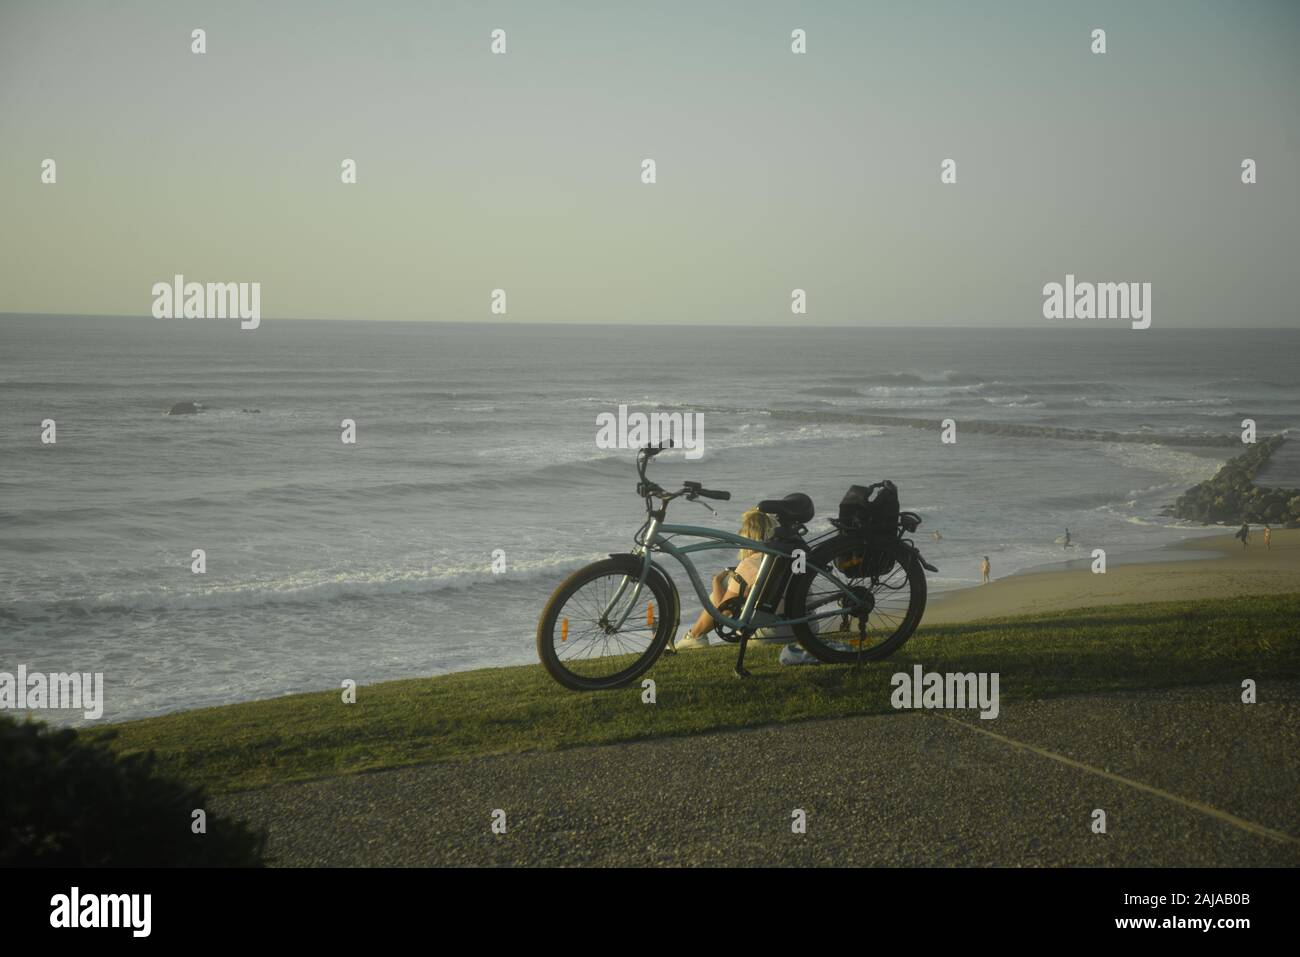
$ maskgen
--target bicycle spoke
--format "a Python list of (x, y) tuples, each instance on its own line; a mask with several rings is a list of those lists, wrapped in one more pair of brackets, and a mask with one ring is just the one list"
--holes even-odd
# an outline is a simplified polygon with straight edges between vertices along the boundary
[[(566, 600), (558, 615), (569, 622), (568, 638), (562, 642), (553, 638), (557, 658), (569, 669), (587, 678), (602, 678), (621, 671), (651, 647), (658, 632), (657, 627), (648, 623), (639, 606), (654, 599), (647, 585), (625, 577), (622, 573), (610, 573), (583, 583)], [(622, 619), (622, 626), (613, 628)]]
[[(837, 650), (854, 649), (858, 656), (891, 640), (894, 635), (906, 628), (912, 601), (912, 584), (909, 567), (896, 561), (892, 553), (863, 546), (859, 549), (845, 548), (829, 554), (826, 572), (839, 587), (821, 575), (811, 583), (804, 601), (804, 613), (815, 617), (808, 627), (818, 640)], [(863, 604), (854, 596), (869, 595), (870, 609), (862, 613)], [(870, 576), (872, 570), (882, 571), (879, 575)]]

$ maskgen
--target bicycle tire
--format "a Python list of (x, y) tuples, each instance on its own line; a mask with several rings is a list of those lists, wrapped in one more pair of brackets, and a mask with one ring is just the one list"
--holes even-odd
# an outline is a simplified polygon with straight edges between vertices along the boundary
[[(878, 570), (887, 563), (889, 567), (880, 574), (869, 577), (872, 585), (856, 585), (873, 591), (873, 608), (868, 613), (868, 625), (876, 612), (875, 591), (882, 586), (892, 592), (901, 591), (901, 586), (888, 585), (888, 579), (899, 568), (906, 576), (909, 603), (892, 632), (878, 644), (869, 648), (837, 647), (846, 643), (832, 639), (834, 645), (808, 623), (791, 625), (799, 644), (822, 662), (842, 664), (885, 659), (905, 644), (919, 624), (926, 604), (927, 585), (919, 559), (912, 549), (896, 541), (867, 542), (852, 536), (842, 535), (825, 541), (816, 547), (809, 556), (809, 563), (825, 569), (837, 569), (839, 561), (858, 556), (863, 565)], [(814, 582), (825, 579), (810, 569), (807, 573), (795, 576), (786, 591), (786, 608), (789, 618), (800, 618), (808, 614), (808, 596)], [(865, 580), (844, 576), (851, 582)], [(886, 622), (893, 616), (880, 615)], [(861, 619), (850, 614), (846, 618)]]
[[(582, 587), (603, 577), (628, 575), (634, 581), (640, 577), (643, 562), (637, 556), (625, 555), (598, 561), (575, 571), (557, 588), (542, 611), (537, 632), (537, 648), (540, 661), (549, 674), (564, 687), (577, 691), (607, 690), (625, 686), (650, 669), (664, 649), (677, 626), (677, 597), (670, 580), (653, 569), (642, 588), (648, 588), (660, 612), (653, 638), (643, 652), (626, 667), (605, 676), (594, 676), (573, 671), (557, 648), (555, 628), (567, 603)], [(561, 645), (568, 642), (562, 631)]]

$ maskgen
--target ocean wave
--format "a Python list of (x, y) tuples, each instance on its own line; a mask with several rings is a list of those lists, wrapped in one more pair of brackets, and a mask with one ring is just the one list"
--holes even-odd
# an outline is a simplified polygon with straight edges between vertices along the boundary
[(920, 376), (910, 373), (878, 373), (863, 376), (859, 381), (871, 385), (921, 385), (927, 381)]
[(993, 397), (1011, 395), (1028, 395), (1028, 388), (1022, 384), (999, 382), (991, 383), (981, 383), (978, 387), (968, 390), (975, 395)]
[(1016, 387), (1031, 393), (1058, 394), (1071, 394), (1076, 395), (1100, 393), (1104, 394), (1116, 391), (1116, 386), (1112, 383), (1088, 381), (1072, 381), (1044, 382), (1032, 381), (1013, 383)]
[(800, 394), (818, 396), (847, 397), (860, 395), (859, 390), (849, 387), (830, 387), (823, 386), (819, 387), (812, 387), (800, 390)]
[(864, 408), (900, 411), (917, 408), (959, 408), (964, 402), (960, 400), (956, 401), (951, 395), (940, 395), (930, 397), (919, 395), (879, 397), (865, 398), (853, 405)]
[[(1166, 477), (1165, 487), (1189, 487), (1204, 481), (1215, 475), (1224, 462), (1217, 459), (1183, 451), (1160, 444), (1129, 443), (1104, 446), (1101, 453), (1122, 467), (1154, 472)], [(1155, 492), (1156, 487), (1146, 491)]]
[(1146, 518), (1139, 516), (1131, 515), (1129, 516), (1122, 516), (1122, 520), (1129, 524), (1148, 527), (1155, 527), (1163, 529), (1184, 531), (1193, 530), (1201, 534), (1185, 540), (1192, 541), (1200, 537), (1205, 537), (1206, 526), (1200, 523), (1186, 520), (1165, 518), (1159, 519)]
[(1105, 490), (1093, 492), (1075, 492), (1066, 494), (1046, 496), (1035, 499), (1036, 504), (1055, 509), (1070, 509), (1074, 510), (1093, 509), (1115, 504), (1128, 499), (1128, 493), (1117, 490)]
[[(1236, 433), (1189, 432), (1174, 434), (1062, 427), (1042, 424), (1027, 424), (974, 419), (961, 422), (966, 433), (988, 434), (1019, 438), (1043, 438), (1072, 441), (1218, 447), (1237, 447), (1241, 442)], [(774, 410), (772, 416), (779, 419), (813, 421), (824, 424), (839, 423), (856, 423), (935, 430), (939, 427), (939, 420), (861, 412)]]
[(1234, 400), (1224, 397), (1180, 398), (1103, 399), (1085, 398), (1082, 404), (1095, 408), (1121, 408), (1182, 407), (1186, 406), (1197, 407), (1218, 407), (1230, 405)]
[(841, 383), (848, 385), (909, 385), (919, 385), (928, 382), (924, 377), (913, 373), (860, 373), (842, 374), (831, 373), (819, 375), (819, 379), (824, 382)]
[(45, 622), (52, 618), (82, 618), (94, 615), (114, 615), (248, 609), (274, 605), (312, 606), (336, 602), (423, 595), (480, 587), (504, 587), (553, 579), (557, 584), (567, 573), (606, 556), (603, 552), (582, 556), (566, 556), (528, 562), (509, 562), (505, 574), (492, 574), (489, 561), (474, 565), (453, 566), (436, 571), (414, 569), (340, 573), (332, 577), (303, 576), (194, 589), (156, 589), (116, 592), (50, 601), (17, 600), (0, 603), (0, 619), (17, 624), (34, 620)]
[(829, 401), (825, 399), (801, 399), (797, 400), (786, 400), (774, 401), (771, 405), (775, 408), (804, 409), (810, 407), (826, 408), (830, 409), (842, 406), (844, 403), (837, 403)]

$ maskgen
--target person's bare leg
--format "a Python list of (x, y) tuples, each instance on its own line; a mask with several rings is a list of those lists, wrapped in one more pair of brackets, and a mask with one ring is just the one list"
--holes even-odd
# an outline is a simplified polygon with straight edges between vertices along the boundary
[[(710, 600), (715, 607), (719, 606), (724, 599), (726, 591), (725, 587), (727, 574), (724, 570), (713, 577)], [(703, 610), (695, 622), (688, 631), (688, 635), (693, 637), (703, 635), (713, 628), (714, 620), (712, 616), (707, 610)]]

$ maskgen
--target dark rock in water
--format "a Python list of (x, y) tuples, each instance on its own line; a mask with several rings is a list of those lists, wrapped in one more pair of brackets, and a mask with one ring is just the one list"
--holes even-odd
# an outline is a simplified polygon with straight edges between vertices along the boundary
[(186, 401), (174, 404), (168, 412), (167, 415), (175, 415), (198, 414), (201, 410), (201, 406), (193, 402)]

